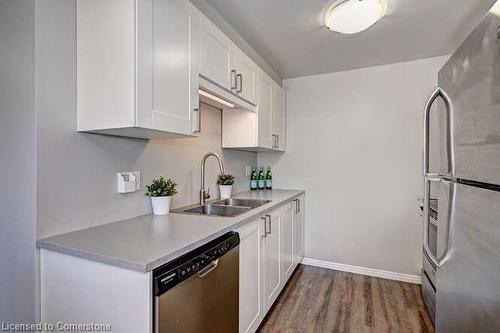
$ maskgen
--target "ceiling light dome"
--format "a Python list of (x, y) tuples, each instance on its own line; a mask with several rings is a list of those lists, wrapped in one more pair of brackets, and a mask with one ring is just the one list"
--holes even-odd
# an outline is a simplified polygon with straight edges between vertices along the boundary
[(325, 20), (325, 24), (328, 29), (345, 34), (354, 34), (365, 30), (380, 20), (385, 15), (387, 6), (385, 0), (345, 0), (347, 1), (338, 2), (326, 13)]

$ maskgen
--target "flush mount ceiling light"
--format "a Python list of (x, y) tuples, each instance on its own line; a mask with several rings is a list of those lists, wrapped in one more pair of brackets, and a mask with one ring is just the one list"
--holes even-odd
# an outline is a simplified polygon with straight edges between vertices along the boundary
[(354, 34), (365, 30), (380, 20), (385, 14), (387, 5), (385, 0), (345, 0), (347, 1), (336, 2), (328, 11), (325, 17), (325, 24), (330, 30), (345, 34)]

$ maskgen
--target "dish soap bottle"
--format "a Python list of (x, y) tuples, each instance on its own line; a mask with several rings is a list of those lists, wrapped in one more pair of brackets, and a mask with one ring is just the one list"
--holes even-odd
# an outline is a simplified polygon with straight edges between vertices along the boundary
[(265, 188), (265, 176), (263, 168), (261, 167), (258, 174), (258, 189), (260, 190), (264, 190)]
[(253, 168), (252, 171), (250, 179), (250, 190), (257, 190), (258, 186), (257, 182), (258, 182), (257, 176), (257, 172), (255, 168)]
[(271, 190), (272, 188), (272, 176), (271, 167), (269, 167), (268, 166), (266, 175), (266, 179), (265, 186), (266, 184), (266, 189)]

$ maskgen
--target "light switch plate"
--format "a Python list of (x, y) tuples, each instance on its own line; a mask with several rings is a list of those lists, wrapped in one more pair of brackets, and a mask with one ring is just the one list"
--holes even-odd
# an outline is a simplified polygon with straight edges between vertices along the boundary
[(251, 174), (251, 168), (250, 166), (246, 166), (245, 169), (245, 174), (246, 176), (250, 176)]

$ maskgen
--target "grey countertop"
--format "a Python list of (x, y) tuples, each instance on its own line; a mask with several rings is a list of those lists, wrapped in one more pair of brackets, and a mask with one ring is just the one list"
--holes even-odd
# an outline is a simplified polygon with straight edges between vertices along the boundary
[(146, 215), (86, 229), (37, 240), (37, 247), (74, 256), (142, 272), (148, 272), (220, 236), (229, 231), (237, 229), (244, 224), (257, 218), (276, 208), (280, 205), (301, 195), (305, 191), (299, 190), (273, 190), (267, 191), (244, 192), (234, 195), (235, 198), (247, 198), (273, 200), (271, 202), (234, 218), (190, 215), (173, 213), (163, 216)]

